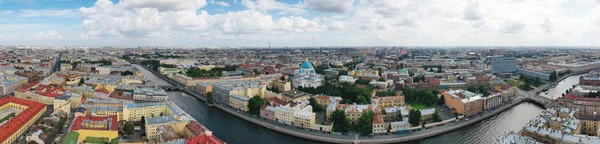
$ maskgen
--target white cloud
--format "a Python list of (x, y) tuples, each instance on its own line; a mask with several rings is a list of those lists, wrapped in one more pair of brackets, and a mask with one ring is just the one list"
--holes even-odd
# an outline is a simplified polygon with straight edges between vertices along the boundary
[(41, 32), (35, 33), (32, 35), (34, 39), (38, 39), (51, 40), (63, 39), (64, 35), (56, 31), (50, 30), (46, 32)]
[(305, 0), (304, 3), (314, 10), (322, 12), (339, 13), (345, 13), (350, 12), (353, 6), (354, 0)]
[(517, 33), (521, 31), (525, 28), (525, 24), (522, 23), (517, 21), (506, 21), (505, 23), (500, 26), (502, 26), (500, 30), (501, 32), (508, 33)]
[(119, 2), (119, 5), (125, 8), (155, 8), (160, 11), (171, 11), (192, 10), (196, 10), (203, 7), (207, 4), (206, 0), (124, 0)]
[[(65, 37), (64, 34), (77, 35), (90, 41), (109, 43), (130, 42), (134, 45), (143, 44), (175, 44), (204, 45), (204, 44), (229, 46), (234, 45), (264, 45), (269, 41), (275, 44), (279, 40), (286, 40), (284, 46), (339, 45), (341, 41), (350, 39), (344, 45), (517, 45), (575, 44), (592, 45), (600, 45), (600, 41), (594, 39), (600, 30), (600, 5), (597, 1), (545, 0), (506, 0), (496, 1), (474, 0), (296, 0), (291, 3), (278, 0), (126, 0), (119, 1), (99, 0), (91, 7), (83, 7), (78, 10), (58, 9), (26, 10), (20, 9), (0, 11), (0, 33), (5, 41), (8, 36), (18, 34), (19, 39), (27, 39), (35, 33), (40, 38), (50, 34), (49, 29), (60, 31), (63, 35), (61, 41), (73, 37)], [(44, 18), (56, 18), (56, 17), (76, 19), (81, 17), (81, 30), (49, 23)], [(34, 28), (19, 25), (33, 21), (40, 26)], [(312, 44), (300, 40), (312, 40)], [(19, 33), (23, 28), (28, 31)], [(235, 39), (235, 43), (227, 42)], [(7, 23), (14, 25), (9, 27)]]
[(540, 25), (540, 27), (543, 31), (544, 32), (548, 34), (552, 33), (552, 24), (548, 18), (549, 17), (545, 17), (543, 22)]
[(288, 4), (274, 0), (255, 0), (257, 1), (249, 0), (241, 0), (241, 3), (249, 9), (254, 10), (259, 10), (263, 12), (272, 11), (279, 11), (279, 14), (288, 14), (286, 13), (299, 14), (305, 13), (308, 11), (304, 9), (303, 10), (302, 4)]
[(77, 17), (80, 15), (79, 14), (78, 10), (70, 9), (56, 10), (48, 9), (45, 9), (41, 10), (21, 10), (19, 11), (17, 16), (22, 17)]
[(464, 18), (465, 20), (474, 21), (481, 20), (483, 16), (482, 11), (479, 6), (479, 5), (478, 1), (470, 1), (467, 6), (464, 10)]
[(226, 7), (230, 6), (230, 4), (226, 2), (213, 0), (210, 0), (209, 3), (214, 5), (218, 5)]
[(344, 28), (344, 26), (342, 22), (337, 21), (335, 22), (330, 23), (327, 27), (327, 29), (332, 30), (340, 30)]
[(0, 15), (8, 15), (13, 13), (15, 12), (11, 10), (7, 10), (5, 11), (0, 11)]
[(151, 37), (165, 35), (173, 35), (173, 32), (178, 30), (208, 32), (221, 32), (227, 34), (242, 34), (249, 33), (270, 34), (284, 31), (305, 32), (317, 32), (321, 30), (320, 25), (315, 21), (310, 20), (297, 16), (281, 17), (276, 19), (264, 12), (257, 10), (232, 11), (221, 14), (211, 15), (204, 11), (197, 12), (189, 10), (169, 11), (162, 11), (158, 8), (149, 7), (128, 9), (122, 7), (120, 3), (114, 4), (110, 1), (102, 0), (97, 2), (95, 6), (88, 8), (80, 8), (84, 19), (82, 24), (85, 31), (81, 38), (105, 38), (113, 36), (120, 37)]

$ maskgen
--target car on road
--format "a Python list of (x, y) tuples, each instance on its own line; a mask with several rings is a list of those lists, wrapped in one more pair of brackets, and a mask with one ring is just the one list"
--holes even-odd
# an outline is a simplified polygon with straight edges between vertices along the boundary
[(468, 121), (469, 119), (470, 118), (466, 118), (465, 121)]

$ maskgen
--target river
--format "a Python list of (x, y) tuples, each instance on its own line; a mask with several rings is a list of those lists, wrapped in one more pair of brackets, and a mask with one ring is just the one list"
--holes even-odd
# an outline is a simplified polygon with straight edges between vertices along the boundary
[[(212, 130), (214, 135), (220, 139), (230, 144), (247, 143), (276, 144), (287, 143), (320, 143), (299, 138), (267, 129), (245, 121), (216, 108), (210, 107), (193, 97), (178, 91), (167, 92), (169, 99), (181, 107), (199, 122), (205, 125), (208, 129)], [(541, 113), (542, 109), (533, 104), (527, 103), (523, 103), (497, 115), (489, 118), (478, 123), (458, 130), (423, 140), (410, 142), (408, 143), (447, 143), (451, 144), (476, 143), (492, 143), (497, 138), (507, 132), (520, 130), (528, 121)], [(139, 69), (146, 78), (160, 85), (172, 85), (167, 82), (154, 75), (150, 72), (136, 65), (133, 65)]]
[(577, 75), (571, 76), (558, 83), (558, 85), (557, 85), (553, 88), (548, 89), (548, 93), (543, 92), (538, 95), (553, 99), (556, 99), (563, 96), (561, 95), (566, 92), (567, 89), (573, 88), (573, 85), (575, 85), (579, 83), (579, 77), (587, 74), (580, 74), (582, 75)]

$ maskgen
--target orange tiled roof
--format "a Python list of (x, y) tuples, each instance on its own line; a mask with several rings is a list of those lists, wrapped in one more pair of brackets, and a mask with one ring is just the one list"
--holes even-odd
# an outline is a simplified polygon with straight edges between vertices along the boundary
[(16, 132), (17, 131), (36, 115), (47, 107), (46, 106), (45, 104), (29, 100), (11, 97), (6, 96), (1, 98), (0, 99), (0, 106), (5, 105), (11, 103), (13, 103), (21, 105), (28, 106), (28, 108), (23, 111), (11, 119), (11, 120), (4, 124), (0, 126), (0, 130), (1, 128), (2, 130), (0, 133), (0, 142), (3, 142), (7, 140), (9, 136)]
[(372, 123), (375, 124), (380, 124), (384, 123), (383, 117), (382, 114), (376, 114), (373, 119)]
[(18, 89), (17, 90), (17, 91), (24, 92), (28, 91), (30, 88), (40, 83), (38, 80), (37, 82), (33, 82), (23, 86)]

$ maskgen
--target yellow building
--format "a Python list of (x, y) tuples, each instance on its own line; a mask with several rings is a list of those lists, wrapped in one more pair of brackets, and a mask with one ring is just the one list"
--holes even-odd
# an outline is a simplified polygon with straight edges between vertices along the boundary
[(187, 115), (187, 113), (172, 102), (168, 101), (170, 102), (164, 102), (142, 103), (130, 103), (124, 104), (123, 109), (123, 120), (128, 121), (141, 121), (142, 115), (146, 118), (152, 117), (156, 117), (162, 115), (175, 115), (176, 117), (180, 115), (185, 114)]
[(231, 95), (229, 99), (229, 106), (230, 106), (236, 109), (244, 111), (248, 111), (248, 102), (250, 98), (235, 94), (233, 95)]
[(312, 112), (312, 107), (309, 105), (301, 109), (295, 113), (294, 125), (298, 127), (304, 128), (308, 128), (313, 124), (315, 124), (315, 113)]
[(279, 91), (275, 91), (278, 93), (287, 91), (291, 90), (291, 83), (289, 82), (277, 80), (275, 81), (273, 81), (273, 89), (277, 89)]
[(10, 120), (0, 125), (1, 129), (0, 134), (0, 144), (8, 144), (12, 143), (31, 126), (46, 112), (47, 108), (45, 104), (29, 100), (11, 97), (2, 97), (0, 100), (0, 112), (6, 112), (13, 111), (14, 115)]
[(368, 69), (370, 70), (358, 69), (360, 70), (356, 70), (348, 71), (348, 75), (355, 76), (355, 77), (359, 77), (363, 75), (368, 74), (379, 75), (379, 71), (377, 70), (372, 70)]
[(104, 138), (111, 139), (118, 138), (118, 119), (114, 116), (108, 116), (104, 117), (104, 116), (99, 117), (95, 116), (82, 116), (76, 118), (73, 123), (70, 130), (78, 133), (78, 143), (82, 143), (85, 140), (91, 137), (100, 138)]
[(186, 127), (186, 125), (190, 123), (191, 121), (190, 117), (186, 116), (178, 115), (180, 116), (174, 115), (168, 115), (164, 116), (161, 116), (146, 118), (145, 128), (147, 136), (147, 139), (151, 141), (155, 141), (157, 137), (157, 132), (160, 127), (172, 127), (174, 131), (181, 132), (185, 131)]
[(99, 83), (97, 84), (95, 89), (97, 90), (101, 90), (101, 89), (105, 90), (109, 92), (114, 92), (116, 87), (117, 87), (117, 85), (107, 84)]
[(382, 108), (397, 106), (397, 107), (405, 105), (404, 96), (390, 96), (388, 97), (380, 97), (376, 99), (378, 99), (380, 103), (379, 103)]
[(61, 96), (57, 98), (54, 101), (53, 105), (54, 111), (56, 111), (60, 110), (68, 114), (70, 114), (71, 110), (71, 101), (69, 97), (65, 97)]
[(107, 107), (95, 106), (91, 106), (87, 108), (86, 114), (89, 114), (86, 116), (96, 116), (101, 117), (116, 116), (118, 121), (120, 121), (124, 120), (123, 117), (123, 111), (122, 107)]
[(281, 95), (281, 99), (288, 101), (295, 102), (301, 102), (309, 99), (310, 98), (310, 94), (300, 91), (295, 90), (292, 90), (284, 92)]
[(600, 117), (590, 116), (583, 116), (581, 120), (581, 133), (590, 136), (599, 136), (600, 138)]

